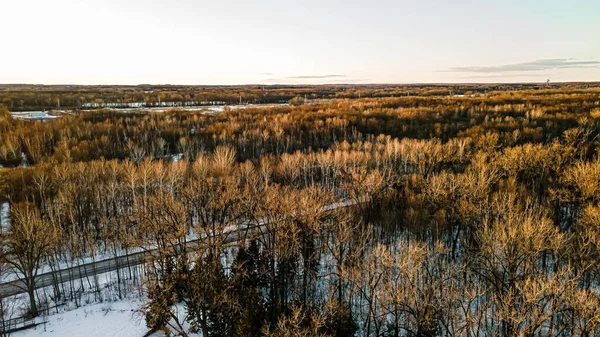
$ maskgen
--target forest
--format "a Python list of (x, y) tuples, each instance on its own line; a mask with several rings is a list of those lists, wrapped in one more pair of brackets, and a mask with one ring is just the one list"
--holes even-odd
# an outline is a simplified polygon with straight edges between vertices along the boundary
[(102, 86), (62, 85), (0, 85), (0, 103), (12, 111), (25, 111), (59, 109), (84, 109), (88, 107), (101, 107), (105, 105), (124, 106), (135, 103), (150, 107), (159, 105), (166, 102), (183, 105), (198, 104), (235, 104), (284, 103), (295, 97), (310, 99), (385, 97), (460, 95), (478, 93), (485, 93), (489, 91), (528, 90), (555, 88), (583, 89), (591, 87), (598, 87), (597, 83), (575, 83), (547, 84), (549, 85), (531, 84), (498, 84), (494, 85), (474, 84), (450, 85), (445, 84), (419, 85), (409, 84), (401, 86), (376, 84), (364, 85), (267, 85), (217, 86), (143, 85), (127, 86), (106, 85)]
[[(140, 309), (150, 336), (381, 337), (600, 336), (600, 83), (558, 83), (550, 85), (465, 85), (230, 87), (93, 87), (13, 86), (0, 88), (0, 203), (8, 205), (0, 235), (0, 277), (18, 279), (25, 301), (15, 308), (15, 296), (1, 298), (0, 315), (7, 318), (11, 309), (26, 317), (37, 317), (67, 302), (82, 306), (91, 301), (108, 301), (137, 296), (145, 303)], [(292, 103), (279, 106), (257, 106), (211, 114), (178, 108), (157, 112), (123, 112), (113, 109), (80, 110), (85, 103), (115, 102), (208, 101), (236, 104), (245, 103)], [(110, 284), (101, 283), (95, 271), (79, 279), (62, 280), (55, 271), (104, 259), (143, 255), (143, 263), (118, 263)], [(57, 108), (57, 102), (71, 113), (43, 121), (12, 118), (13, 111)], [(48, 272), (55, 276), (50, 286), (39, 286), (38, 275)]]

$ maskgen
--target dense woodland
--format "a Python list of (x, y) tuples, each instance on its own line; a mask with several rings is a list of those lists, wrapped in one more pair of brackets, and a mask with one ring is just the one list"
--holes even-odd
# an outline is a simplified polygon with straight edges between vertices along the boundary
[[(74, 108), (91, 99), (146, 101), (148, 88), (104, 89), (107, 96), (94, 96), (94, 89), (17, 88), (0, 90), (0, 154), (0, 198), (10, 204), (10, 227), (1, 232), (3, 273), (18, 273), (29, 295), (28, 314), (35, 316), (44, 308), (35, 291), (38, 268), (98, 256), (120, 256), (134, 250), (149, 252), (141, 276), (132, 275), (129, 265), (117, 274), (118, 297), (134, 283), (148, 301), (142, 309), (149, 331), (182, 336), (342, 336), (600, 336), (600, 88), (587, 84), (557, 84), (550, 88), (543, 86), (338, 87), (272, 88), (267, 96), (260, 96), (261, 88), (158, 88), (194, 101), (204, 90), (215, 101), (239, 100), (240, 93), (257, 96), (256, 102), (284, 101), (305, 95), (329, 99), (296, 106), (228, 109), (217, 115), (181, 110), (124, 113), (112, 110), (78, 111), (45, 122), (12, 119), (9, 109), (51, 107), (56, 96)], [(57, 280), (52, 290), (54, 303), (73, 300), (73, 294)]]

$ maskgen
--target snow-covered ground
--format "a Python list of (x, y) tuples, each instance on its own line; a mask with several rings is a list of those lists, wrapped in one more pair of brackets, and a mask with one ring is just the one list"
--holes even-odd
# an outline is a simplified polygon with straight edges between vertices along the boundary
[(57, 118), (60, 116), (50, 115), (48, 112), (44, 111), (29, 111), (25, 112), (12, 112), (11, 114), (13, 118), (24, 119), (44, 120), (49, 119)]
[[(14, 333), (10, 336), (19, 337), (31, 337), (35, 336), (54, 337), (72, 336), (99, 337), (109, 336), (136, 337), (142, 337), (148, 332), (143, 315), (138, 311), (144, 303), (137, 300), (128, 299), (120, 302), (109, 302), (84, 306), (77, 309), (49, 316), (45, 318), (41, 317), (36, 322), (41, 323), (34, 328)], [(43, 323), (44, 319), (48, 322)]]
[(223, 101), (202, 101), (204, 102), (196, 101), (163, 101), (161, 102), (101, 102), (103, 103), (91, 102), (85, 103), (81, 106), (84, 108), (133, 108), (156, 107), (181, 107), (194, 106), (217, 105), (223, 105), (227, 103)]
[[(233, 110), (234, 109), (259, 108), (264, 107), (266, 108), (287, 106), (290, 104), (252, 104), (230, 105), (212, 105), (190, 106), (162, 107), (143, 107), (145, 106), (124, 108), (120, 107), (106, 107), (106, 109), (123, 113), (144, 112), (164, 112), (172, 110), (197, 111), (202, 111), (209, 114), (214, 114), (219, 113), (224, 111), (226, 107)], [(85, 111), (95, 111), (93, 110), (82, 110)]]
[[(137, 337), (145, 336), (149, 331), (146, 326), (143, 308), (147, 301), (143, 285), (129, 283), (124, 286), (124, 295), (120, 300), (116, 291), (115, 272), (101, 274), (94, 282), (98, 282), (102, 289), (102, 294), (98, 295), (103, 299), (100, 303), (94, 301), (95, 295), (88, 286), (87, 282), (82, 283), (85, 289), (80, 289), (78, 305), (73, 301), (68, 302), (60, 306), (48, 310), (47, 315), (37, 317), (35, 321), (36, 326), (23, 331), (15, 332), (10, 336), (23, 337), (31, 337), (38, 336), (49, 337), (70, 336), (97, 337), (104, 336)], [(15, 297), (12, 303), (17, 307), (17, 311), (10, 318), (19, 317), (18, 312), (27, 306), (27, 297), (24, 293)], [(183, 304), (178, 304), (173, 307), (175, 313), (183, 324), (184, 329), (190, 331), (190, 325), (185, 320), (185, 309)], [(47, 298), (48, 288), (38, 291), (38, 298)], [(164, 332), (158, 332), (151, 335), (151, 337), (164, 337)], [(187, 334), (191, 336), (202, 337), (197, 334)], [(50, 301), (50, 305), (56, 304)]]
[[(219, 105), (177, 106), (147, 107), (140, 103), (139, 105), (133, 104), (128, 107), (123, 107), (120, 105), (111, 106), (109, 105), (103, 108), (110, 110), (125, 113), (143, 112), (147, 113), (152, 112), (165, 112), (171, 110), (178, 110), (203, 112), (207, 114), (217, 114), (223, 112), (226, 107), (230, 109), (241, 109), (267, 107), (265, 108), (287, 106), (290, 104), (252, 104), (230, 105)], [(53, 110), (51, 111), (35, 111), (11, 112), (12, 118), (32, 120), (44, 120), (58, 118), (64, 114), (72, 114), (72, 112), (67, 110)], [(82, 110), (85, 111), (95, 111), (93, 110)], [(91, 105), (86, 107), (89, 108), (93, 106)]]
[(5, 203), (0, 203), (0, 232), (3, 232), (8, 228), (9, 224), (9, 206), (8, 202), (3, 202)]
[[(145, 324), (144, 315), (140, 310), (147, 300), (139, 268), (132, 270), (134, 278), (129, 278), (127, 271), (122, 270), (121, 285), (118, 285), (116, 271), (100, 274), (80, 281), (66, 282), (59, 287), (62, 293), (60, 301), (56, 302), (54, 298), (55, 294), (52, 286), (38, 289), (36, 296), (41, 313), (35, 320), (36, 326), (10, 335), (13, 336), (83, 336), (87, 337), (104, 336), (118, 336), (131, 337), (144, 336), (148, 331)], [(5, 319), (9, 320), (20, 317), (28, 310), (28, 294), (20, 294), (3, 300), (6, 308)], [(152, 337), (161, 337), (159, 333)]]

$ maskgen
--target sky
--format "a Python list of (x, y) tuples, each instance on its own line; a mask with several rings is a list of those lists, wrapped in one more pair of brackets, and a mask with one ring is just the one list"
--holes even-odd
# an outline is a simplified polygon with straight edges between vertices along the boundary
[(600, 81), (600, 0), (438, 0), (304, 0), (300, 1), (266, 0), (0, 0), (0, 83), (73, 84), (220, 84), (428, 83), (519, 82)]

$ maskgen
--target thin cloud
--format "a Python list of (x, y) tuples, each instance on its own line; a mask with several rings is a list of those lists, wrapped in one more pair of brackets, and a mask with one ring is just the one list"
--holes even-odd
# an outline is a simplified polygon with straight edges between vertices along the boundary
[(287, 79), (324, 79), (339, 78), (343, 78), (348, 77), (345, 75), (333, 74), (331, 75), (308, 75), (298, 76), (294, 76), (284, 77)]
[(263, 72), (265, 73), (261, 73), (261, 75), (266, 76), (272, 76), (275, 74), (268, 72)]
[(335, 74), (330, 74), (328, 75), (304, 75), (281, 77), (274, 77), (268, 78), (264, 80), (265, 82), (278, 83), (295, 83), (307, 81), (311, 81), (313, 83), (344, 83), (358, 81), (365, 81), (361, 79), (356, 79), (348, 78), (347, 75)]
[(592, 67), (596, 67), (600, 65), (600, 61), (585, 61), (561, 58), (563, 59), (544, 59), (521, 63), (500, 65), (496, 66), (476, 66), (454, 67), (443, 71), (448, 72), (479, 73), (506, 73), (513, 72), (542, 71), (556, 69), (558, 69)]
[(459, 78), (468, 79), (476, 79), (497, 78), (529, 78), (538, 77), (546, 79), (547, 78), (542, 75), (529, 73), (511, 73), (507, 74), (494, 74), (474, 75), (470, 75), (462, 76)]
[[(337, 80), (336, 79), (335, 84), (356, 84), (370, 81), (370, 79), (366, 79), (348, 78), (350, 79)], [(327, 83), (323, 81), (322, 83)]]

